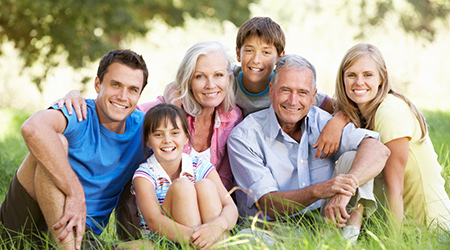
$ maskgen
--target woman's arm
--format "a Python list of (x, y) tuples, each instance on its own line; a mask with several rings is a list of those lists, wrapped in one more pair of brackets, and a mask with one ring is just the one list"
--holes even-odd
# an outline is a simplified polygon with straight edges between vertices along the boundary
[(213, 170), (208, 176), (207, 178), (215, 183), (222, 205), (222, 210), (218, 217), (211, 221), (203, 224), (193, 233), (191, 237), (191, 241), (197, 246), (200, 242), (209, 242), (206, 244), (201, 246), (202, 248), (206, 248), (216, 243), (218, 239), (220, 239), (224, 232), (229, 231), (235, 226), (238, 217), (238, 213), (237, 208), (228, 192), (226, 190), (216, 170)]
[(180, 224), (163, 214), (155, 192), (154, 187), (150, 181), (141, 177), (136, 177), (133, 181), (137, 201), (139, 209), (147, 224), (150, 230), (158, 235), (167, 237), (170, 241), (188, 243), (191, 236), (194, 231), (195, 230)]
[(395, 215), (396, 223), (397, 227), (400, 227), (403, 219), (403, 196), (404, 174), (408, 158), (409, 148), (409, 141), (407, 137), (403, 137), (390, 141), (385, 144), (390, 150), (391, 154), (387, 161), (386, 165), (383, 171), (383, 178), (385, 183), (386, 191), (388, 202), (389, 210)]

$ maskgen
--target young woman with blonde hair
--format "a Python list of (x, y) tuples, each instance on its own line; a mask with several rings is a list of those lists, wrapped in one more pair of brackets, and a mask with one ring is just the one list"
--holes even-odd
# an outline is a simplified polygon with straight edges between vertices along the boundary
[(428, 135), (427, 125), (423, 116), (410, 100), (400, 93), (393, 90), (384, 59), (380, 51), (374, 46), (370, 44), (357, 44), (348, 50), (341, 63), (336, 80), (336, 112), (340, 111), (348, 117), (356, 126), (373, 130), (379, 132), (381, 140), (390, 150), (391, 154), (382, 173), (384, 188), (386, 195), (386, 204), (400, 226), (405, 216), (410, 217), (419, 225), (438, 224), (446, 229), (450, 229), (450, 201), (444, 187), (445, 182), (440, 173), (442, 168), (439, 163), (431, 141)]

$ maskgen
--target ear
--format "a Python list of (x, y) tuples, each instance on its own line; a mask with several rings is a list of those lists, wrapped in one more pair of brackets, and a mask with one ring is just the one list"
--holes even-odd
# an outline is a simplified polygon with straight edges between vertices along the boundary
[(313, 94), (312, 101), (310, 107), (311, 108), (313, 106), (316, 94), (317, 94), (317, 87)]
[(273, 99), (274, 91), (273, 86), (271, 81), (269, 84), (269, 91), (271, 103), (273, 103)]
[(96, 77), (95, 80), (95, 88), (97, 95), (100, 91), (101, 85), (100, 81), (98, 77)]
[(240, 51), (238, 47), (236, 45), (236, 53), (237, 61), (240, 62), (241, 62), (240, 53)]
[(285, 55), (285, 51), (284, 50), (280, 53), (279, 57), (281, 57)]

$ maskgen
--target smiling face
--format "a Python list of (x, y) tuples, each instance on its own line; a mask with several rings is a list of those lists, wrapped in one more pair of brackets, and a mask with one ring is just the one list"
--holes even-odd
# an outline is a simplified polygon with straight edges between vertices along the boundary
[(143, 71), (139, 69), (134, 69), (123, 64), (119, 63), (112, 63), (108, 68), (101, 83), (97, 76), (95, 80), (95, 88), (98, 95), (95, 103), (99, 119), (103, 126), (112, 131), (121, 134), (125, 131), (126, 119), (135, 109), (140, 96), (141, 91), (143, 87)]
[(271, 99), (273, 107), (279, 123), (281, 127), (286, 133), (295, 126), (296, 123), (306, 116), (313, 104), (316, 92), (312, 87), (313, 76), (309, 68), (305, 68), (300, 70), (296, 69), (284, 68), (284, 67), (279, 70), (277, 81), (275, 85), (271, 84), (270, 91)]
[(376, 62), (368, 55), (361, 57), (354, 62), (348, 69), (344, 71), (344, 80), (345, 92), (349, 99), (356, 103), (361, 112), (364, 113), (365, 105), (375, 98), (378, 92), (379, 87), (381, 83), (381, 78), (377, 66)]
[[(255, 94), (264, 90), (268, 86), (273, 71), (279, 56), (275, 47), (273, 44), (268, 44), (258, 37), (254, 36), (246, 39), (241, 49), (236, 51), (237, 55), (237, 59), (241, 64), (243, 74), (242, 83), (246, 89), (248, 91)], [(283, 51), (280, 56), (284, 55), (284, 51)]]
[(223, 101), (226, 95), (230, 79), (230, 76), (227, 70), (227, 62), (222, 52), (212, 52), (208, 54), (200, 56), (197, 61), (194, 74), (190, 84), (192, 93), (196, 101), (201, 105), (203, 109), (213, 109), (219, 106)]
[(163, 167), (168, 166), (177, 166), (180, 164), (184, 145), (188, 142), (188, 137), (182, 128), (182, 124), (180, 118), (177, 118), (177, 125), (175, 128), (168, 118), (166, 120), (161, 122), (157, 129), (153, 132), (148, 135), (147, 146), (152, 149), (155, 156), (158, 161)]

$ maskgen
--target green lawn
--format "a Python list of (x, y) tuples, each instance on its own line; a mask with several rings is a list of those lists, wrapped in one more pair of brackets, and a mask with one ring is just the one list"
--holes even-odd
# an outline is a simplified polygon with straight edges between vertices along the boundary
[[(448, 249), (450, 245), (450, 238), (439, 230), (411, 225), (405, 226), (401, 235), (387, 226), (386, 221), (373, 217), (370, 221), (355, 246), (349, 244), (344, 241), (337, 230), (323, 228), (315, 231), (296, 225), (289, 225), (281, 231), (284, 232), (275, 237), (280, 240), (274, 247), (268, 247), (262, 240), (251, 241), (244, 235), (229, 237), (225, 243), (230, 249), (355, 249)], [(11, 178), (27, 152), (26, 147), (20, 133), (20, 126), (30, 114), (8, 109), (0, 109), (0, 199), (3, 200)], [(431, 138), (439, 157), (439, 161), (443, 167), (443, 175), (446, 180), (447, 191), (449, 191), (450, 173), (450, 150), (448, 142), (450, 141), (450, 112), (443, 112), (425, 111), (424, 114), (427, 119)], [(110, 225), (102, 236), (104, 240), (112, 242), (116, 239), (113, 229)], [(0, 242), (0, 249), (5, 249), (4, 244)]]

